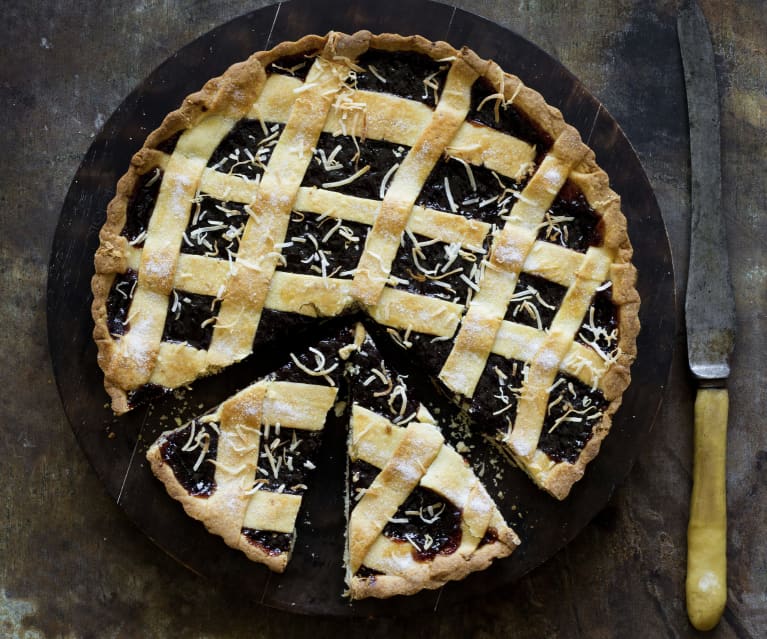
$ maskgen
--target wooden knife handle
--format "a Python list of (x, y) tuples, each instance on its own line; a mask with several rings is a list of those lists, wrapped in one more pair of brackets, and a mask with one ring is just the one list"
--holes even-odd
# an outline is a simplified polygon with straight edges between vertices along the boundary
[(723, 612), (727, 599), (726, 563), (726, 443), (728, 412), (728, 393), (726, 389), (714, 389), (702, 388), (698, 392), (695, 404), (695, 432), (693, 482), (688, 530), (688, 552), (686, 590), (688, 616), (693, 626), (700, 630), (709, 630), (717, 624)]

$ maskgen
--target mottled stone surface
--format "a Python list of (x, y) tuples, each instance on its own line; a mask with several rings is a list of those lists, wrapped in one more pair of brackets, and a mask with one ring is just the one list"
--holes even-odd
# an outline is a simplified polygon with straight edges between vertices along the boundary
[[(268, 3), (225, 0), (206, 2), (144, 1), (84, 3), (64, 0), (4, 5), (0, 99), (2, 122), (0, 289), (3, 425), (1, 429), (0, 628), (1, 637), (296, 637), (362, 633), (369, 636), (514, 637), (695, 637), (687, 621), (683, 602), (686, 516), (690, 489), (692, 388), (687, 373), (681, 327), (666, 403), (630, 477), (600, 516), (567, 548), (527, 578), (486, 599), (404, 620), (351, 620), (315, 619), (263, 608), (216, 588), (168, 558), (130, 524), (104, 491), (83, 456), (63, 415), (48, 361), (45, 321), (45, 290), (48, 256), (59, 210), (75, 170), (97, 130), (130, 90), (175, 50), (216, 25)], [(723, 620), (712, 637), (767, 637), (767, 458), (765, 344), (767, 304), (767, 270), (763, 240), (767, 143), (767, 18), (762, 0), (705, 0), (702, 4), (712, 28), (721, 86), (724, 200), (739, 327), (731, 386), (731, 423), (729, 441), (729, 603)], [(676, 46), (674, 1), (586, 0), (463, 1), (456, 4), (522, 33), (561, 60), (594, 93), (623, 126), (645, 166), (668, 224), (681, 290), (685, 281), (689, 219), (687, 137), (681, 66)]]

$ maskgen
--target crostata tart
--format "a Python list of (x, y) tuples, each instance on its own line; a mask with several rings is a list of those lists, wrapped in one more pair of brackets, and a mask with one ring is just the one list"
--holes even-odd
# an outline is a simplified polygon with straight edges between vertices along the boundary
[[(93, 279), (95, 336), (113, 410), (120, 414), (151, 398), (275, 347), (319, 329), (329, 318), (348, 317), (350, 332), (361, 318), (428, 381), (437, 400), (456, 406), (476, 430), (501, 449), (544, 490), (563, 500), (597, 453), (628, 384), (639, 324), (632, 251), (619, 201), (590, 150), (556, 110), (514, 76), (469, 51), (417, 36), (332, 33), (284, 43), (234, 66), (189, 97), (148, 138), (119, 183), (101, 232)], [(516, 540), (481, 482), (444, 438), (446, 428), (421, 407), (407, 404), (393, 378), (383, 403), (353, 402), (349, 418), (350, 489), (367, 491), (359, 501), (350, 498), (349, 585), (352, 594), (384, 596), (439, 584), (483, 565)], [(242, 380), (242, 391), (205, 416), (161, 438), (149, 452), (156, 472), (190, 513), (253, 558), (283, 570), (291, 549), (294, 520), (309, 481), (301, 469), (284, 482), (263, 471), (262, 451), (289, 446), (276, 425), (303, 441), (319, 438), (340, 384), (354, 394), (381, 379), (365, 362), (358, 335), (345, 351), (294, 354), (308, 378), (294, 381), (289, 362), (262, 381)], [(437, 509), (460, 536), (409, 530), (403, 509), (432, 518)], [(417, 580), (399, 573), (394, 559), (404, 546), (391, 539), (406, 539), (413, 551), (431, 559)], [(284, 423), (270, 397), (292, 401), (305, 419)], [(400, 461), (413, 448), (423, 459)], [(304, 462), (319, 463), (307, 449)], [(466, 558), (460, 569), (450, 558)]]

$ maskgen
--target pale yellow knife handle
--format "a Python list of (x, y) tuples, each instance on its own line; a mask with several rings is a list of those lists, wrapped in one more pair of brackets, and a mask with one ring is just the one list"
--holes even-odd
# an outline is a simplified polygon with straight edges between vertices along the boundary
[(688, 556), (686, 590), (688, 616), (693, 626), (700, 630), (709, 630), (717, 624), (723, 612), (727, 599), (726, 563), (726, 443), (728, 412), (728, 393), (726, 389), (703, 389), (698, 390), (695, 406), (695, 433), (693, 483), (688, 531)]

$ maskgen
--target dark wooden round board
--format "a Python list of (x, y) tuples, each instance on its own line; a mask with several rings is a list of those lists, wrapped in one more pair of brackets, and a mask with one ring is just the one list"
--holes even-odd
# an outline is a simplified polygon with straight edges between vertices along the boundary
[[(126, 98), (95, 139), (71, 184), (56, 232), (50, 262), (48, 288), (48, 327), (52, 362), (64, 408), (80, 444), (110, 494), (138, 528), (181, 563), (222, 585), (264, 604), (303, 613), (338, 615), (386, 615), (427, 609), (480, 595), (508, 584), (548, 559), (571, 539), (605, 506), (617, 484), (626, 476), (658, 412), (671, 361), (675, 323), (674, 282), (668, 237), (654, 195), (633, 149), (612, 117), (560, 63), (515, 33), (456, 8), (423, 0), (379, 3), (374, 0), (293, 1), (251, 12), (206, 34), (168, 59)], [(325, 489), (308, 494), (305, 516), (300, 517), (296, 552), (285, 574), (277, 575), (251, 562), (188, 517), (152, 475), (144, 458), (147, 446), (161, 432), (222, 401), (230, 391), (247, 384), (258, 367), (248, 362), (117, 419), (110, 412), (92, 338), (90, 281), (99, 231), (116, 183), (149, 132), (191, 92), (249, 54), (307, 34), (361, 29), (377, 32), (418, 33), (432, 40), (445, 40), (457, 47), (466, 45), (515, 74), (562, 111), (596, 153), (599, 164), (610, 174), (612, 187), (621, 195), (639, 272), (642, 329), (630, 387), (600, 454), (565, 502), (558, 502), (533, 486), (523, 473), (509, 466), (491, 489), (503, 512), (524, 541), (510, 558), (495, 563), (490, 569), (438, 590), (386, 601), (367, 600), (350, 604), (343, 596), (343, 437), (328, 437), (323, 450), (326, 460), (313, 482)], [(470, 460), (476, 467), (486, 461), (479, 456)]]

